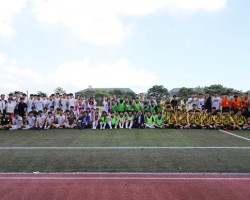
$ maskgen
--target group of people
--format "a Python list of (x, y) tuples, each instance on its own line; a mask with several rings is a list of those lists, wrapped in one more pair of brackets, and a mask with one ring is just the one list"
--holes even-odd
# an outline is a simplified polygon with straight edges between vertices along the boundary
[(73, 94), (53, 94), (48, 98), (45, 96), (31, 94), (28, 99), (26, 94), (22, 94), (15, 92), (6, 99), (5, 95), (1, 95), (0, 104), (0, 130), (25, 130), (32, 129), (45, 130), (53, 128), (84, 129), (88, 128), (95, 129), (121, 129), (144, 128), (158, 128), (187, 129), (191, 128), (196, 129), (232, 129), (245, 130), (250, 129), (250, 101), (246, 92), (242, 98), (236, 92), (232, 97), (230, 93), (220, 94), (216, 93), (212, 96), (193, 93), (191, 97), (187, 100), (187, 105), (181, 105), (179, 99), (174, 95), (172, 99), (167, 98), (160, 100), (156, 100), (152, 94), (147, 101), (140, 101), (139, 97), (133, 98), (122, 98), (118, 99), (115, 94), (111, 97), (107, 97), (103, 99), (102, 108), (98, 108), (94, 97), (89, 99), (82, 97), (75, 98)]

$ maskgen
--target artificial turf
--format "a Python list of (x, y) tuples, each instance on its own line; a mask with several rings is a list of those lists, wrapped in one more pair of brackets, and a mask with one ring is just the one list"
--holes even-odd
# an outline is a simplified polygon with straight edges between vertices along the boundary
[[(250, 173), (250, 149), (144, 149), (143, 147), (250, 147), (250, 142), (246, 140), (239, 138), (217, 131), (189, 130), (164, 130), (156, 129), (152, 130), (146, 129), (141, 130), (137, 129), (127, 130), (63, 130), (38, 131), (18, 131), (14, 132), (8, 131), (0, 131), (0, 147), (142, 147), (137, 149), (108, 149), (68, 150), (70, 149), (60, 150), (0, 150), (0, 172), (32, 172), (36, 171), (45, 172), (219, 172)], [(249, 136), (250, 132), (236, 132), (236, 134), (242, 134)]]

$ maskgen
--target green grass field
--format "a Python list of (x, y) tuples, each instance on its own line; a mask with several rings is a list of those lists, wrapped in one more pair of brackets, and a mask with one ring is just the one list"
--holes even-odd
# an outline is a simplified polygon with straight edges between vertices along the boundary
[[(43, 172), (184, 172), (202, 172), (235, 173), (250, 173), (250, 148), (237, 148), (240, 147), (250, 147), (250, 141), (235, 137), (219, 131), (189, 130), (168, 130), (150, 129), (139, 130), (135, 129), (129, 130), (61, 130), (38, 131), (0, 131), (0, 172), (32, 172), (36, 171)], [(109, 148), (97, 149), (93, 148), (85, 149), (65, 149), (64, 147), (137, 147), (133, 149), (125, 148)], [(5, 149), (2, 147), (62, 147), (61, 149), (22, 149), (24, 148), (17, 149), (11, 148)], [(241, 131), (229, 132), (242, 136), (246, 138), (250, 138), (250, 131)], [(189, 147), (187, 148), (164, 148), (158, 149), (154, 148), (150, 149), (144, 147)], [(213, 148), (191, 148), (194, 147), (237, 147), (235, 148), (223, 148), (219, 149)]]

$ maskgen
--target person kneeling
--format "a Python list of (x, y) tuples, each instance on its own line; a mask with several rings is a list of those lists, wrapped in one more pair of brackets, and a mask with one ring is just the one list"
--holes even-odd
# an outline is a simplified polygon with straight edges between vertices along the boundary
[(77, 127), (79, 127), (77, 128), (81, 130), (89, 127), (90, 121), (90, 117), (88, 116), (87, 115), (86, 111), (84, 111), (82, 117), (81, 115), (78, 119)]

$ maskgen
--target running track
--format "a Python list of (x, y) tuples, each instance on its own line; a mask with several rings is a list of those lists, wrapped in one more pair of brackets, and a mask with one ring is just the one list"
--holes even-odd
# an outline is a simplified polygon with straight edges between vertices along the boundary
[(157, 199), (155, 200), (168, 199), (174, 200), (177, 199), (211, 199), (215, 200), (220, 199), (235, 200), (239, 199), (241, 200), (250, 199), (250, 174), (177, 174), (124, 174), (120, 173), (116, 174), (103, 173), (99, 174), (59, 174), (0, 174), (0, 200), (10, 200), (21, 199), (25, 200), (52, 199), (86, 199), (106, 200), (110, 199), (119, 200), (127, 200), (131, 199), (142, 200)]

